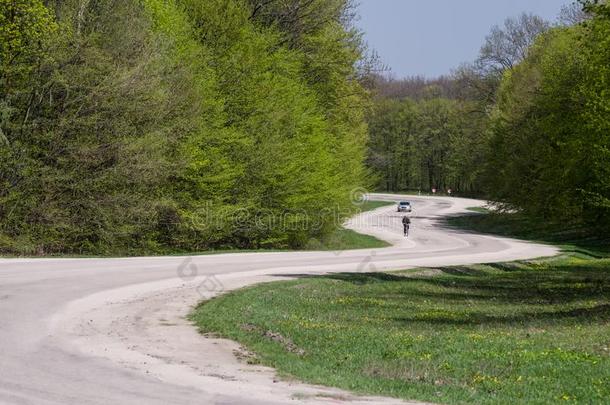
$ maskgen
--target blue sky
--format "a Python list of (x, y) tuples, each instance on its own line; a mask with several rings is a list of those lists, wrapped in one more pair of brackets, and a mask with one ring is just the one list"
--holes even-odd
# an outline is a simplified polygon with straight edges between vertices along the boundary
[(563, 6), (573, 2), (569, 0), (360, 0), (359, 8), (360, 20), (357, 25), (365, 32), (365, 38), (371, 48), (377, 51), (383, 63), (390, 67), (394, 76), (399, 77), (418, 75), (433, 77), (448, 73), (461, 63), (474, 60), (488, 32), (493, 25), (500, 25), (508, 17), (517, 15), (524, 11), (531, 12), (553, 21)]

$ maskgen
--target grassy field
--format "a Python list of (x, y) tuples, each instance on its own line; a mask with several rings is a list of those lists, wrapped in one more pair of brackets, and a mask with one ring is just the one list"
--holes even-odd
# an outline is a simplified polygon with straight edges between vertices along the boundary
[[(213, 333), (239, 341), (257, 355), (250, 360), (275, 367), (280, 374), (310, 382), (340, 387), (362, 393), (377, 394), (441, 403), (534, 403), (543, 404), (566, 403), (606, 403), (610, 395), (610, 259), (602, 258), (606, 251), (601, 242), (573, 237), (567, 253), (551, 260), (434, 269), (387, 274), (344, 274), (259, 285), (231, 293), (201, 305), (191, 316), (203, 332)], [(497, 221), (494, 226), (521, 233), (499, 219), (475, 217), (451, 221), (474, 228), (486, 221)]]

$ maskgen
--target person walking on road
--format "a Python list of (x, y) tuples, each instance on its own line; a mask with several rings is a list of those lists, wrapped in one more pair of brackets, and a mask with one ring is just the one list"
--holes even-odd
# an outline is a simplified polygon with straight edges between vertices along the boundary
[(408, 237), (409, 233), (410, 224), (411, 222), (408, 216), (404, 216), (402, 220), (404, 235), (406, 237)]

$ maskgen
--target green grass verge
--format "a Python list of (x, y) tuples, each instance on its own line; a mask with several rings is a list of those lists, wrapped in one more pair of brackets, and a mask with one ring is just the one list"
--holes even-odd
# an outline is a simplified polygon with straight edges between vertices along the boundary
[(486, 214), (490, 213), (489, 209), (488, 209), (484, 207), (471, 207), (466, 209), (469, 211), (474, 212), (482, 214)]
[(382, 201), (372, 201), (368, 200), (363, 202), (359, 207), (358, 205), (358, 212), (362, 212), (371, 211), (380, 208), (392, 205), (396, 205), (397, 203), (396, 202)]
[[(256, 354), (252, 361), (275, 367), (281, 375), (364, 393), (443, 403), (528, 403), (551, 404), (560, 402), (605, 403), (610, 395), (610, 259), (597, 258), (606, 251), (599, 240), (560, 237), (557, 233), (550, 233), (546, 239), (559, 239), (577, 250), (549, 260), (420, 270), (390, 274), (343, 274), (263, 284), (234, 292), (202, 304), (191, 316), (203, 332), (213, 333), (238, 341)], [(483, 226), (481, 221), (496, 221), (494, 230), (502, 228), (508, 236), (520, 236), (527, 230), (504, 224), (496, 218), (453, 219), (463, 225)]]
[(284, 376), (293, 376), (309, 382), (334, 386), (358, 392), (445, 403), (554, 403), (567, 400), (588, 403), (602, 403), (610, 397), (610, 306), (609, 261), (584, 261), (573, 259), (558, 262), (466, 267), (440, 269), (442, 274), (435, 277), (380, 274), (346, 274), (261, 285), (225, 295), (200, 306), (192, 316), (203, 332), (212, 332), (238, 341), (257, 354), (257, 361), (276, 368)]
[(386, 242), (369, 235), (360, 234), (354, 231), (346, 229), (338, 229), (327, 237), (320, 241), (318, 240), (313, 240), (308, 243), (306, 250), (324, 251), (335, 250), (373, 249), (387, 247), (391, 245)]

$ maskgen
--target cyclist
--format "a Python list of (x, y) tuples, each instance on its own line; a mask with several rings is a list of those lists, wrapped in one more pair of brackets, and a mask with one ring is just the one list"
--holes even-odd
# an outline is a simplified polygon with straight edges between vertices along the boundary
[(410, 225), (411, 222), (408, 216), (404, 216), (402, 219), (403, 228), (405, 237), (408, 237)]

